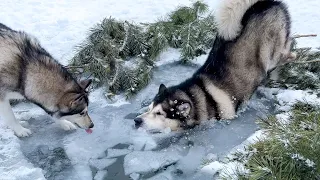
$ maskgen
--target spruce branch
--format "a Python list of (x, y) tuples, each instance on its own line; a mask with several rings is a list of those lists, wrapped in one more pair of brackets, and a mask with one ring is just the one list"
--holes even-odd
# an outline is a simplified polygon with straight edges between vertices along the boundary
[(214, 19), (211, 14), (205, 15), (208, 10), (208, 5), (198, 0), (190, 6), (183, 6), (178, 8), (164, 17), (153, 23), (144, 23), (136, 24), (132, 22), (124, 21), (119, 21), (111, 17), (103, 19), (102, 22), (92, 28), (88, 37), (85, 42), (78, 46), (78, 51), (67, 67), (80, 75), (85, 75), (92, 74), (98, 86), (106, 86), (108, 93), (115, 94), (124, 93), (130, 96), (134, 94), (147, 85), (152, 75), (152, 70), (154, 66), (154, 62), (162, 51), (170, 47), (180, 49), (181, 51), (181, 60), (184, 62), (192, 60), (193, 58), (206, 52), (212, 45), (216, 31)]

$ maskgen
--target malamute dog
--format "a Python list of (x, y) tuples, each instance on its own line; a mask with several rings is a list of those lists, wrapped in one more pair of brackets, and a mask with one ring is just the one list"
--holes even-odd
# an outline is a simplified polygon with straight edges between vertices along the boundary
[(275, 0), (223, 0), (217, 16), (217, 20), (218, 34), (216, 38), (212, 49), (205, 64), (190, 78), (178, 85), (167, 88), (164, 84), (160, 85), (159, 91), (152, 103), (149, 107), (149, 111), (139, 116), (134, 120), (136, 127), (141, 127), (150, 130), (160, 130), (169, 127), (173, 130), (185, 129), (193, 127), (203, 121), (211, 118), (224, 119), (230, 119), (234, 118), (239, 105), (250, 98), (256, 89), (267, 76), (268, 73), (278, 66), (294, 60), (296, 55), (290, 52), (291, 41), (290, 34), (290, 29), (291, 23), (289, 14), (286, 6), (283, 2)]
[(88, 94), (87, 87), (91, 84), (91, 80), (85, 80), (78, 82), (68, 73), (66, 69), (55, 60), (46, 50), (42, 48), (37, 40), (23, 32), (15, 31), (0, 23), (0, 117), (15, 133), (18, 137), (24, 137), (30, 135), (31, 131), (21, 126), (19, 122), (14, 115), (10, 105), (9, 100), (14, 99), (19, 99), (24, 98), (38, 105), (48, 113), (54, 117), (64, 130), (76, 129), (76, 126), (87, 130), (87, 132), (91, 132), (90, 128), (94, 126), (88, 114), (87, 108), (88, 106)]

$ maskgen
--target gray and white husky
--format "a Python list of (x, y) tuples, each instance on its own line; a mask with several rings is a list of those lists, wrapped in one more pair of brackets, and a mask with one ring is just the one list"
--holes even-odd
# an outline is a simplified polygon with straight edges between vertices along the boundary
[(16, 31), (0, 23), (0, 116), (7, 126), (13, 130), (17, 136), (22, 137), (29, 136), (31, 131), (21, 126), (19, 122), (15, 117), (10, 105), (9, 100), (14, 99), (26, 99), (38, 105), (48, 113), (54, 117), (64, 130), (69, 130), (76, 129), (78, 127), (89, 130), (94, 126), (88, 114), (87, 108), (89, 103), (88, 98), (88, 94), (87, 87), (91, 84), (91, 80), (85, 80), (77, 82), (66, 69), (55, 60), (46, 50), (42, 48), (37, 40), (24, 32)]
[(212, 118), (223, 119), (233, 119), (240, 104), (248, 100), (252, 95), (256, 89), (267, 76), (267, 74), (278, 66), (293, 61), (296, 57), (295, 53), (290, 52), (291, 41), (290, 34), (290, 28), (291, 24), (290, 17), (286, 6), (283, 2), (275, 0), (223, 0), (220, 8), (216, 17), (217, 21), (218, 33), (211, 51), (205, 64), (190, 78), (178, 85), (167, 88), (164, 84), (160, 85), (159, 91), (149, 107), (149, 111), (135, 118), (135, 126), (151, 130), (159, 130), (170, 127), (173, 131), (193, 127), (201, 122)]

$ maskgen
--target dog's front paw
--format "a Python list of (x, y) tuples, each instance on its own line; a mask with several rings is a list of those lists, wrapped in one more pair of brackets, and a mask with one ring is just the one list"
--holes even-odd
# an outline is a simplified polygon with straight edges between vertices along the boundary
[(28, 129), (23, 127), (17, 127), (19, 128), (15, 128), (14, 131), (16, 135), (16, 136), (21, 137), (27, 137), (32, 134), (31, 130)]
[(65, 131), (74, 130), (78, 128), (73, 124), (73, 123), (66, 120), (59, 120), (59, 123), (62, 129), (67, 130)]

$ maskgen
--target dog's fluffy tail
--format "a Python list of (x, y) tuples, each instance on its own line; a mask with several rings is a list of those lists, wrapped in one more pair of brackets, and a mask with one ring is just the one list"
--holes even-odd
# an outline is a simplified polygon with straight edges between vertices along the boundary
[(260, 1), (264, 1), (262, 0), (222, 0), (220, 7), (217, 12), (216, 16), (218, 31), (219, 35), (226, 40), (232, 40), (236, 38), (241, 32), (242, 30), (242, 26), (241, 22), (244, 15), (249, 8), (257, 2)]

